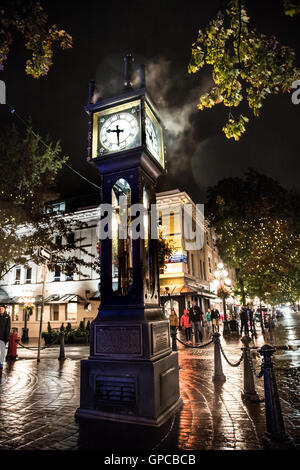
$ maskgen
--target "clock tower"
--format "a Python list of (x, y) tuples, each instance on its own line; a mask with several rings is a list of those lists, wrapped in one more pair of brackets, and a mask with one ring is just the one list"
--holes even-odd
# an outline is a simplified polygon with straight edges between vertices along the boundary
[(165, 161), (162, 123), (158, 112), (146, 91), (144, 66), (140, 67), (140, 81), (138, 89), (132, 87), (131, 79), (132, 57), (128, 54), (124, 60), (124, 92), (118, 96), (92, 103), (93, 83), (90, 83), (89, 102), (85, 109), (89, 116), (88, 160), (98, 168), (101, 178), (100, 232), (101, 302), (97, 316), (90, 325), (90, 357), (81, 361), (81, 377), (80, 406), (76, 412), (76, 417), (105, 419), (150, 425), (160, 425), (179, 409), (182, 403), (179, 392), (178, 353), (171, 350), (169, 321), (165, 319), (159, 300), (159, 282), (157, 220), (155, 209), (157, 178), (165, 173)]

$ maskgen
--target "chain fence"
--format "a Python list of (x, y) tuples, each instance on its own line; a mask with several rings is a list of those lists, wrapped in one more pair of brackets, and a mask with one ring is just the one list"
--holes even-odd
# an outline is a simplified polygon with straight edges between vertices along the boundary
[(209, 345), (213, 343), (214, 340), (213, 339), (208, 342), (208, 343), (201, 345), (196, 345), (188, 344), (181, 340), (177, 337), (176, 336), (176, 340), (180, 343), (187, 347), (196, 349), (200, 349), (204, 348)]
[(250, 349), (248, 348), (246, 348), (246, 351), (248, 362), (250, 366), (251, 370), (255, 377), (260, 378), (264, 375), (264, 369), (263, 362), (261, 362), (261, 368), (259, 373), (257, 373), (253, 364), (253, 361), (250, 353)]
[(227, 357), (220, 342), (219, 341), (219, 346), (223, 356), (228, 364), (233, 367), (238, 367), (244, 359), (244, 354), (243, 352), (240, 358), (236, 363), (232, 363)]
[[(17, 342), (18, 346), (20, 346), (25, 349), (32, 350), (38, 350), (38, 346), (30, 346), (32, 347), (26, 346), (20, 342)], [(47, 345), (43, 346), (40, 347), (40, 350), (42, 350), (52, 346), (57, 342), (57, 338), (54, 339), (54, 340)], [(57, 345), (60, 343), (56, 343)], [(8, 349), (8, 346), (7, 347)]]

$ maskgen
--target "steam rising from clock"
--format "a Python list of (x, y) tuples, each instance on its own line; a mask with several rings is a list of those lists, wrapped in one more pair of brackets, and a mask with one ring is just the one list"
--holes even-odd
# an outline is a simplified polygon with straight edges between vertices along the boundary
[[(181, 69), (175, 64), (163, 57), (150, 60), (134, 53), (134, 63), (132, 81), (133, 90), (141, 87), (141, 79), (140, 66), (145, 63), (146, 83), (147, 92), (158, 110), (165, 127), (165, 142), (167, 149), (167, 160), (168, 174), (177, 175), (184, 166), (190, 166), (191, 157), (199, 143), (195, 131), (199, 114), (197, 106), (199, 96), (210, 88), (210, 80), (203, 75), (202, 81), (187, 73), (187, 66)], [(98, 67), (96, 79), (96, 87), (92, 102), (96, 102), (99, 97), (104, 98), (121, 94), (123, 90), (123, 56), (111, 55)]]

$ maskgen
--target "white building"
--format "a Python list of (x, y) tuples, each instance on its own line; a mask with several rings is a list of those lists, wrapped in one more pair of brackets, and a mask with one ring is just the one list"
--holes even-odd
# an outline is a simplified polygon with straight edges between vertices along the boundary
[[(48, 320), (53, 328), (58, 328), (63, 324), (71, 323), (73, 328), (78, 326), (80, 321), (89, 322), (96, 316), (100, 301), (99, 292), (99, 274), (90, 268), (83, 267), (80, 274), (68, 276), (60, 272), (59, 267), (53, 272), (47, 271), (44, 294), (43, 331), (47, 330)], [(35, 264), (29, 260), (28, 267), (18, 266), (13, 267), (1, 282), (0, 303), (8, 305), (7, 309), (11, 316), (12, 326), (17, 328), (20, 335), (24, 326), (24, 306), (28, 304), (32, 305), (32, 314), (29, 318), (27, 326), (29, 330), (29, 338), (38, 337), (39, 333), (41, 311), (42, 307), (43, 277), (43, 266)], [(93, 206), (66, 213), (66, 218), (76, 221), (84, 222), (81, 229), (69, 234), (75, 241), (81, 239), (80, 246), (90, 253), (96, 256), (97, 236), (97, 225), (99, 218), (99, 212), (98, 205)], [(90, 261), (87, 255), (80, 255), (86, 257), (86, 261)]]

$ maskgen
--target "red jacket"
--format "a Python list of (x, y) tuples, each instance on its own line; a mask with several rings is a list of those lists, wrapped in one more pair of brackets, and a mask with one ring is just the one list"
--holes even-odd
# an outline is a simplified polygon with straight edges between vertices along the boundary
[(181, 316), (180, 325), (186, 328), (190, 328), (192, 325), (192, 323), (188, 314), (184, 314)]

